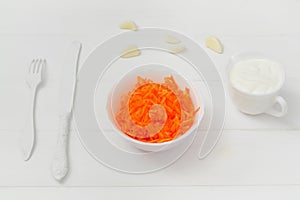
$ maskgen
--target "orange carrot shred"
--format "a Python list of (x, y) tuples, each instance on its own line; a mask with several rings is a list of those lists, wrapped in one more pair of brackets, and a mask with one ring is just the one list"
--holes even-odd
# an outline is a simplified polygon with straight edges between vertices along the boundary
[(179, 88), (173, 76), (167, 77), (164, 78), (164, 83), (160, 84), (148, 79), (138, 76), (136, 86), (135, 84), (135, 89), (122, 96), (120, 104), (121, 106), (120, 110), (116, 114), (116, 120), (120, 130), (129, 136), (139, 141), (153, 143), (161, 143), (173, 140), (179, 137), (192, 127), (196, 113), (200, 110), (200, 107), (195, 109), (191, 98), (189, 89), (186, 87), (184, 91)]

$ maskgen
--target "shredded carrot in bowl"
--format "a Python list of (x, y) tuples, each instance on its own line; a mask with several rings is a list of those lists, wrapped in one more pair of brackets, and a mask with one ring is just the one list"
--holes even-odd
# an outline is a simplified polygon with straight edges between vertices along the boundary
[(191, 128), (194, 122), (196, 113), (200, 110), (199, 106), (196, 110), (191, 98), (189, 89), (181, 90), (178, 86), (173, 77), (174, 76), (165, 77), (163, 83), (156, 83), (149, 79), (143, 78), (138, 76), (137, 79), (134, 90), (127, 93), (122, 96), (120, 104), (120, 110), (116, 113), (115, 118), (118, 126), (121, 131), (130, 137), (142, 142), (155, 143), (161, 143), (173, 140), (181, 136)]

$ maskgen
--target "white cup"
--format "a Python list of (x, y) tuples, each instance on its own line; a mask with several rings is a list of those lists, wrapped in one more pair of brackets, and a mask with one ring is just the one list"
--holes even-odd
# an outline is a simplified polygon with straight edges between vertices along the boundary
[(227, 67), (227, 75), (230, 95), (237, 108), (242, 112), (247, 114), (254, 115), (265, 113), (276, 117), (280, 117), (284, 116), (287, 112), (288, 107), (287, 103), (283, 97), (279, 96), (279, 92), (284, 82), (284, 76), (285, 78), (284, 69), (282, 75), (283, 77), (281, 85), (275, 90), (271, 92), (264, 94), (253, 94), (242, 91), (233, 86), (230, 80), (230, 73), (236, 63), (249, 59), (268, 59), (260, 54), (256, 53), (246, 52), (232, 56)]

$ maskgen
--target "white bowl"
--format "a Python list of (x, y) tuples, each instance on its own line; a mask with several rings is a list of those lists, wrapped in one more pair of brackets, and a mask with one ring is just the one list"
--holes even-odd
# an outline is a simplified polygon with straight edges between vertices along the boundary
[[(203, 101), (200, 94), (195, 95), (195, 93), (192, 84), (187, 80), (178, 74), (177, 72), (170, 68), (159, 64), (147, 64), (135, 68), (124, 75), (113, 88), (109, 96), (107, 104), (107, 110), (111, 121), (115, 129), (116, 133), (121, 135), (126, 140), (137, 148), (146, 151), (160, 151), (169, 149), (185, 141), (189, 138), (190, 140), (196, 134), (196, 130), (199, 125), (202, 118), (204, 114), (204, 106)], [(200, 106), (200, 110), (196, 114), (193, 126), (186, 132), (184, 134), (173, 140), (161, 143), (153, 143), (143, 142), (130, 137), (124, 133), (120, 130), (115, 119), (114, 114), (120, 110), (120, 100), (122, 95), (128, 91), (132, 91), (135, 87), (136, 81), (136, 77), (139, 76), (153, 80), (155, 82), (160, 83), (164, 82), (164, 77), (170, 76), (172, 75), (180, 88), (183, 91), (186, 87), (190, 89), (190, 95), (193, 102), (195, 108)]]

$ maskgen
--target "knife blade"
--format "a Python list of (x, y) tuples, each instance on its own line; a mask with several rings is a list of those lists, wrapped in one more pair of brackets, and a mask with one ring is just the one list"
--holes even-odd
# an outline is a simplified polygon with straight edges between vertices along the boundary
[(73, 104), (73, 100), (76, 83), (77, 70), (78, 66), (78, 62), (79, 54), (81, 49), (81, 45), (82, 44), (77, 41), (73, 41), (70, 46), (67, 53), (62, 69), (62, 77), (60, 91), (59, 98), (60, 96), (60, 114), (63, 114), (71, 112)]
[(55, 179), (59, 181), (63, 179), (68, 172), (68, 150), (67, 152), (68, 145), (68, 141), (69, 127), (72, 110), (73, 104), (74, 95), (76, 86), (78, 62), (81, 49), (81, 43), (77, 41), (73, 41), (68, 49), (66, 57), (64, 59), (64, 63), (62, 67), (62, 78), (60, 88), (59, 99), (60, 97), (59, 104), (59, 130), (56, 148), (52, 165), (52, 174)]

